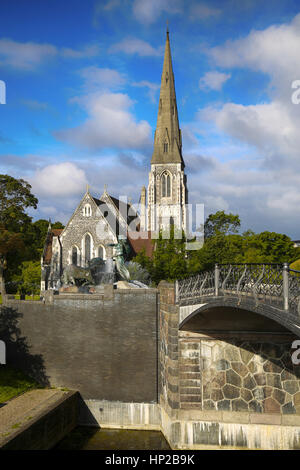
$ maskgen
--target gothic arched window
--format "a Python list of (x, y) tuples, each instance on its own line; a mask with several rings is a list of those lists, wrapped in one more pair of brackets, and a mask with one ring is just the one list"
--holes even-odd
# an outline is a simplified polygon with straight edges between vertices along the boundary
[(87, 217), (91, 216), (92, 212), (90, 204), (85, 204), (84, 208), (83, 209), (83, 214), (86, 218)]
[(168, 142), (165, 142), (164, 145), (164, 153), (168, 153)]
[(105, 258), (105, 251), (104, 247), (100, 245), (98, 248), (98, 257), (104, 260)]
[(171, 178), (169, 174), (170, 173), (164, 173), (162, 176), (162, 197), (170, 197), (171, 195)]
[(85, 237), (85, 259), (86, 265), (91, 258), (91, 237), (88, 233)]
[(78, 264), (78, 250), (76, 246), (75, 245), (72, 249), (72, 264), (77, 266)]

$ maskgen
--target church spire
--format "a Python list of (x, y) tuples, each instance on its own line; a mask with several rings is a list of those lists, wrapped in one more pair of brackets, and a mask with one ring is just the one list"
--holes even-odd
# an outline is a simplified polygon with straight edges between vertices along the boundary
[(154, 142), (154, 149), (152, 157), (151, 164), (180, 163), (184, 166), (184, 162), (182, 156), (182, 150), (181, 133), (179, 126), (175, 87), (173, 71), (169, 35), (168, 27), (167, 32), (163, 68), (161, 80), (161, 84), (159, 106)]

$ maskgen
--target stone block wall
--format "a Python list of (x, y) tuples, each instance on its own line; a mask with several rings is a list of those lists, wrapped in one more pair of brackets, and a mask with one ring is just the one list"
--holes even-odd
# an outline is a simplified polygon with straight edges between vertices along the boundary
[[(159, 286), (160, 294), (160, 332), (161, 398), (168, 408), (168, 413), (172, 410), (182, 410), (259, 413), (263, 414), (300, 415), (300, 366), (293, 365), (291, 358), (293, 351), (291, 347), (296, 335), (263, 317), (259, 317), (256, 322), (256, 314), (242, 312), (241, 321), (237, 323), (237, 309), (233, 314), (234, 321), (231, 326), (233, 331), (230, 331), (230, 321), (222, 325), (223, 331), (218, 330), (224, 317), (229, 318), (230, 312), (219, 312), (215, 324), (210, 319), (209, 327), (214, 326), (215, 331), (206, 331), (204, 320), (194, 322), (190, 328), (179, 330), (180, 307), (175, 304), (175, 289), (173, 284), (161, 282)], [(209, 314), (204, 318), (209, 319)]]
[(178, 350), (178, 316), (179, 309), (177, 305), (175, 305), (175, 294), (174, 285), (163, 281), (159, 284), (160, 300), (160, 321), (159, 325), (160, 345), (159, 355), (160, 367), (160, 392), (163, 397), (165, 402), (168, 403), (169, 407), (174, 410), (179, 408), (179, 373)]
[(224, 341), (211, 338), (195, 339), (181, 339), (179, 343), (179, 362), (180, 408), (185, 409), (212, 410), (238, 412), (273, 413), (286, 414), (300, 414), (300, 373), (299, 366), (292, 365), (291, 356), (291, 345), (292, 341), (282, 338), (275, 343), (275, 339), (269, 336), (255, 342), (250, 340), (232, 339)]

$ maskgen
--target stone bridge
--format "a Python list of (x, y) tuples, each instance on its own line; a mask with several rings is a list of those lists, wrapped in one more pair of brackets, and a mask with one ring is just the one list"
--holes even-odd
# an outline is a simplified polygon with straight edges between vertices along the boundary
[(212, 270), (175, 283), (161, 282), (157, 289), (115, 289), (106, 285), (102, 294), (56, 294), (50, 290), (44, 301), (22, 301), (7, 297), (1, 316), (9, 327), (5, 341), (7, 348), (7, 362), (56, 387), (63, 387), (79, 391), (83, 400), (80, 413), (80, 424), (147, 429), (161, 429), (173, 449), (231, 448), (252, 449), (300, 449), (300, 311), (300, 273), (291, 270), (288, 265), (260, 264), (217, 266)]
[(246, 448), (275, 449), (300, 448), (300, 365), (294, 361), (295, 345), (300, 344), (300, 273), (290, 269), (288, 265), (262, 264), (235, 264), (229, 265), (217, 265), (212, 270), (172, 284), (163, 282), (159, 285), (160, 295), (160, 401), (163, 419), (167, 424), (169, 442), (180, 442), (181, 448)]
[(242, 264), (220, 265), (216, 264), (214, 269), (180, 281), (176, 281), (175, 302), (180, 308), (179, 318), (180, 322), (179, 329), (194, 315), (201, 311), (208, 310), (214, 307), (232, 307), (250, 311), (267, 317), (279, 323), (297, 335), (300, 335), (300, 272), (290, 269), (288, 264)]

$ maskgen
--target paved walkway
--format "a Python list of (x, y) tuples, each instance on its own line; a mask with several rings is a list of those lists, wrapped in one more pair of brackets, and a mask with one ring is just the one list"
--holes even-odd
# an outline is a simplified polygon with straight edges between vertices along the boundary
[(17, 397), (12, 399), (0, 409), (0, 448), (1, 446), (1, 442), (12, 433), (26, 425), (34, 418), (38, 416), (45, 407), (55, 403), (58, 400), (67, 392), (53, 389), (37, 389), (25, 393)]

